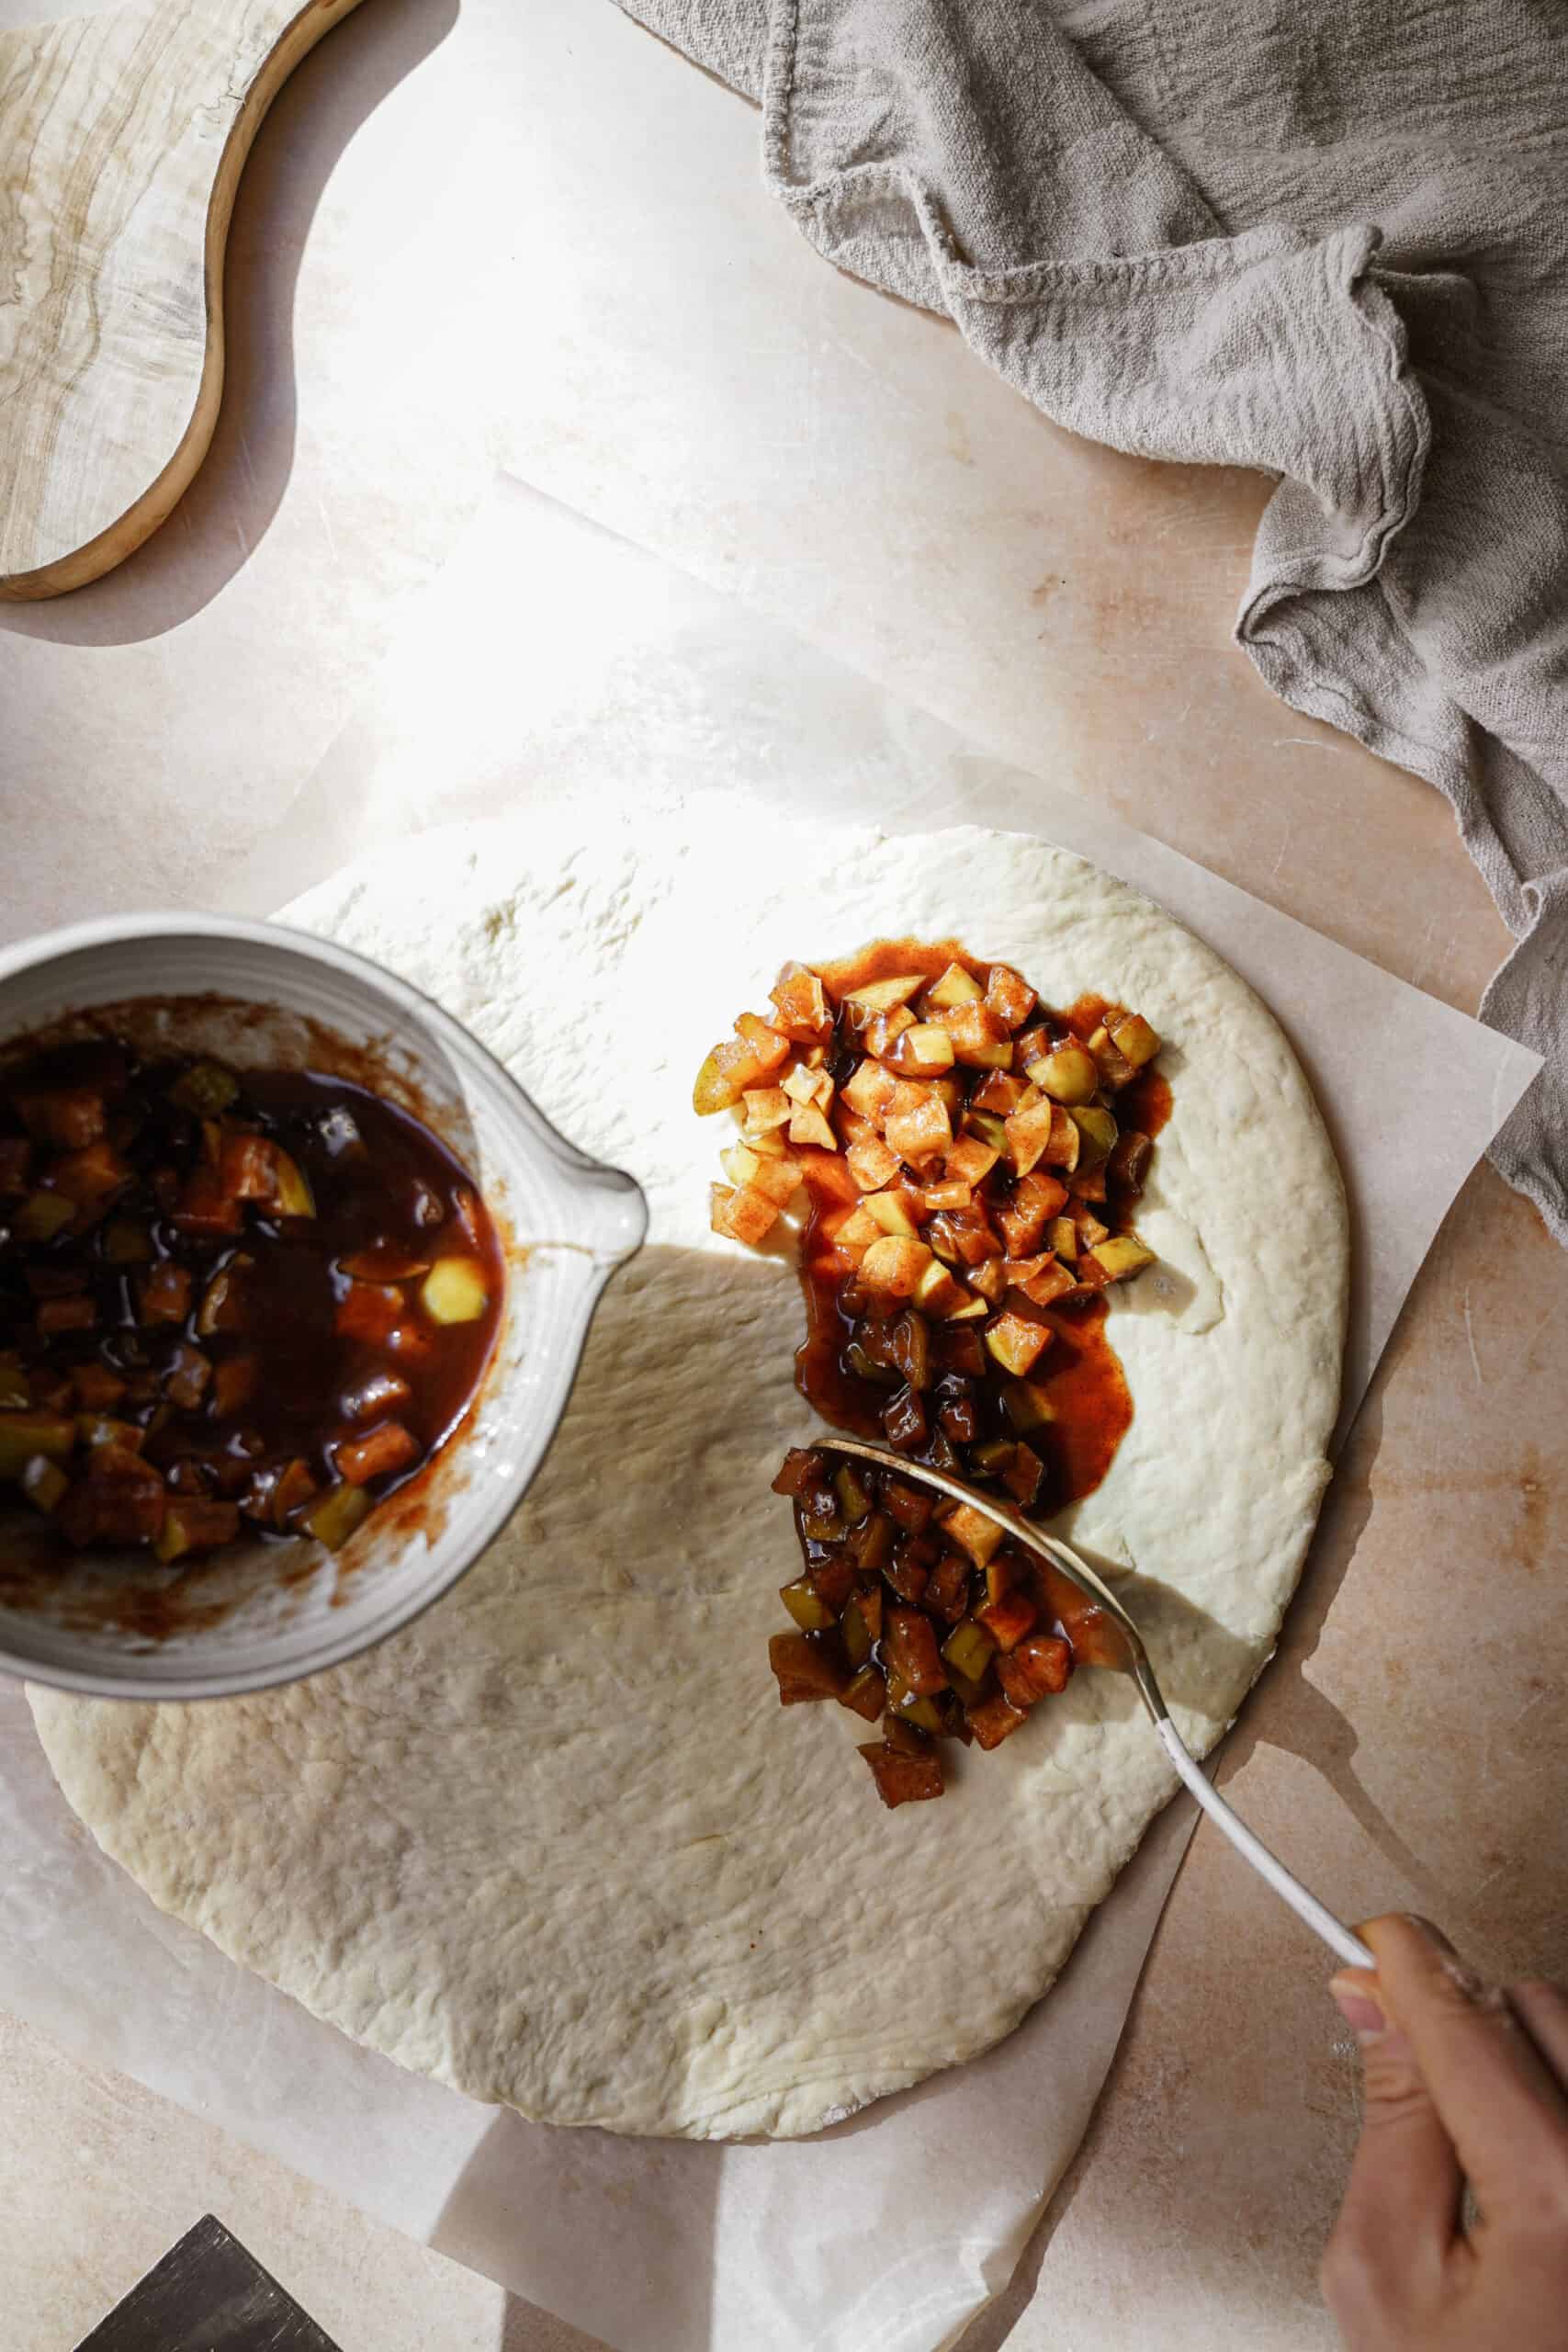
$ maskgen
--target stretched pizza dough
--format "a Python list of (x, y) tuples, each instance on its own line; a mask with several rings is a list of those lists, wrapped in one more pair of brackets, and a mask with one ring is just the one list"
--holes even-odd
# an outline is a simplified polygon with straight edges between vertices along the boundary
[(803, 1311), (788, 1263), (744, 1254), (706, 1232), (706, 1192), (729, 1122), (693, 1117), (688, 1091), (700, 1057), (792, 954), (820, 961), (888, 933), (959, 938), (979, 956), (1009, 959), (1056, 1003), (1094, 989), (1134, 1003), (1162, 1033), (1175, 1102), (1138, 1223), (1163, 1261), (1111, 1309), (1136, 1414), (1106, 1484), (1063, 1521), (1099, 1559), (1136, 1575), (1135, 1602), (1188, 1742), (1208, 1748), (1270, 1652), (1316, 1517), (1338, 1394), (1348, 1258), (1341, 1180), (1302, 1073), (1271, 1016), (1221, 959), (1135, 891), (1038, 842), (967, 829), (923, 838), (772, 839), (720, 811), (703, 842), (579, 841), (521, 823), (429, 834), (353, 867), (288, 910), (423, 985), (500, 1053), (566, 1134), (644, 1181), (653, 1215), (652, 1246), (611, 1285), (563, 1428), (523, 1511), (452, 1597), (369, 1657), (278, 1693), (197, 1705), (122, 1705), (30, 1691), (38, 1728), (67, 1799), (152, 1899), (353, 2036), (468, 2093), (554, 2122), (697, 2137), (804, 2133), (996, 2043), (1045, 1990), (1175, 1781), (1127, 1682), (1086, 1671), (998, 1752), (962, 1751), (945, 1800), (886, 1813), (852, 1748), (865, 1726), (833, 1707), (779, 1709), (765, 1658), (781, 1583), (797, 1570), (789, 1511), (767, 1493), (779, 1456), (811, 1428), (791, 1380)]

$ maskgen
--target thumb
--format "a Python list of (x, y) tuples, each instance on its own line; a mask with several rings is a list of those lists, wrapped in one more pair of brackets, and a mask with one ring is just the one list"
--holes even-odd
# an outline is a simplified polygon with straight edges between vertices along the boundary
[(1424, 2080), (1412, 2044), (1401, 2030), (1388, 2021), (1377, 1998), (1377, 1977), (1362, 1972), (1348, 1972), (1334, 1980), (1331, 1991), (1360, 2044), (1365, 2117), (1337, 2234), (1348, 2236), (1360, 2260), (1415, 2281), (1433, 2276), (1448, 2254), (1459, 2224), (1464, 2177), (1458, 2158)]

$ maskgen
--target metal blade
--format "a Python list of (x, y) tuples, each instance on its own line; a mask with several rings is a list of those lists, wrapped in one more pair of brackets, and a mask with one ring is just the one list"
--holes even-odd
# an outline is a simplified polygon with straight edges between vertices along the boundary
[(341, 2352), (339, 2348), (215, 2217), (205, 2216), (77, 2347), (77, 2352)]

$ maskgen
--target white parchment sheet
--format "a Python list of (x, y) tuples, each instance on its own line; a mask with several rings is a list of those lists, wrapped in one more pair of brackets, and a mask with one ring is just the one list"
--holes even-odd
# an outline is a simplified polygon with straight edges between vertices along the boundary
[[(1002, 2285), (1087, 2126), (1190, 1824), (1184, 1805), (1165, 1815), (1081, 1943), (1057, 1989), (999, 2049), (806, 2143), (725, 2146), (642, 2142), (541, 2127), (466, 2099), (357, 2047), (157, 1911), (76, 1825), (52, 1784), (19, 1687), (0, 1689), (0, 2002), (95, 2063), (113, 2065), (626, 2352), (939, 2352)], [(727, 792), (741, 844), (748, 802), (825, 820), (924, 831), (959, 820), (1041, 833), (1139, 885), (1211, 942), (1268, 999), (1303, 1056), (1336, 1137), (1353, 1207), (1357, 1267), (1346, 1407), (1353, 1412), (1446, 1207), (1536, 1069), (1536, 1058), (1036, 776), (999, 764), (940, 723), (743, 607), (505, 477), (444, 574), (412, 606), (374, 690), (234, 884), (226, 910), (265, 913), (367, 846), (453, 820), (568, 805), (585, 827), (678, 824), (688, 796)]]

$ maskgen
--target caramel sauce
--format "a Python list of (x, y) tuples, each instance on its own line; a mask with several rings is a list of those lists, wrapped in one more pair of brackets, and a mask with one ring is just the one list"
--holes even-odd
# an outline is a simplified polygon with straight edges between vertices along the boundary
[[(1095, 1491), (1106, 1476), (1133, 1419), (1133, 1400), (1108, 1331), (1106, 1300), (1100, 1296), (1045, 1310), (1054, 1340), (1032, 1376), (1053, 1408), (1055, 1421), (1031, 1434), (1030, 1442), (1046, 1461), (1048, 1480), (1033, 1516), (1052, 1512)], [(888, 1392), (848, 1367), (844, 1353), (856, 1324), (840, 1304), (839, 1291), (851, 1266), (834, 1248), (825, 1222), (861, 1197), (841, 1155), (811, 1148), (795, 1153), (805, 1169), (809, 1207), (801, 1239), (799, 1269), (807, 1312), (807, 1337), (796, 1356), (796, 1387), (826, 1422), (849, 1433), (886, 1442), (880, 1410)], [(875, 980), (918, 971), (929, 982), (956, 961), (983, 986), (991, 967), (952, 940), (933, 944), (907, 939), (877, 942), (852, 957), (815, 967), (832, 1002)], [(1172, 1105), (1168, 1081), (1152, 1068), (1124, 1088), (1116, 1102), (1120, 1125), (1154, 1137), (1166, 1124)], [(1100, 1024), (1110, 1000), (1085, 995), (1062, 1011), (1042, 1003), (1030, 1020), (1043, 1019), (1058, 1036), (1087, 1039)], [(1000, 1374), (983, 1382), (987, 1422), (1002, 1428), (995, 1407), (1002, 1384)], [(1114, 1230), (1124, 1230), (1132, 1219), (1111, 1203), (1096, 1204), (1096, 1213)]]

